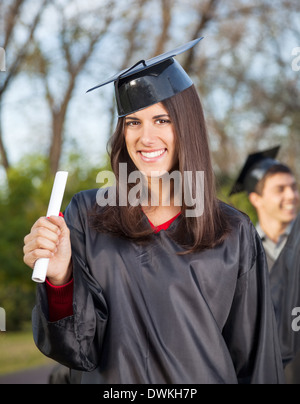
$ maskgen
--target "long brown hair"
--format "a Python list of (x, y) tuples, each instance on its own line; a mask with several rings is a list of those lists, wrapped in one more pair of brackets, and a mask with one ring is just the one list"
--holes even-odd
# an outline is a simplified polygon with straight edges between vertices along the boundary
[[(216, 197), (215, 179), (212, 167), (206, 126), (202, 107), (196, 88), (192, 86), (182, 92), (162, 102), (168, 113), (174, 128), (178, 154), (179, 170), (183, 178), (185, 172), (190, 171), (194, 174), (198, 171), (204, 171), (204, 207), (203, 214), (198, 217), (186, 217), (185, 213), (187, 208), (184, 202), (186, 198), (182, 198), (183, 204), (180, 219), (177, 226), (170, 235), (188, 252), (195, 252), (214, 247), (223, 242), (230, 229), (229, 222)], [(153, 231), (145, 219), (141, 206), (128, 206), (107, 206), (96, 211), (92, 218), (92, 226), (101, 232), (108, 232), (140, 242), (150, 241)], [(108, 144), (111, 162), (111, 166), (116, 178), (116, 184), (117, 202), (119, 193), (119, 163), (127, 163), (128, 177), (136, 168), (127, 151), (124, 134), (124, 118), (119, 118), (116, 129)], [(192, 175), (192, 190), (196, 187), (196, 175)], [(127, 193), (133, 185), (127, 183)]]

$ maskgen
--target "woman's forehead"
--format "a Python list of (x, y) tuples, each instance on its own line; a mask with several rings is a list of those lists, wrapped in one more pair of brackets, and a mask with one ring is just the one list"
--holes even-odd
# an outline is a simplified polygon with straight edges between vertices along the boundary
[(140, 110), (127, 115), (126, 115), (125, 119), (135, 117), (135, 118), (144, 117), (153, 117), (161, 115), (168, 115), (168, 111), (167, 110), (161, 102), (155, 104)]

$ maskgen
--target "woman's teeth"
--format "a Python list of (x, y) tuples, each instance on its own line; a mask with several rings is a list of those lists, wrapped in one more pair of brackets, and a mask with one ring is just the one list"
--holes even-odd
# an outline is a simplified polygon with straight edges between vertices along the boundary
[(161, 150), (151, 152), (147, 152), (141, 151), (142, 156), (146, 157), (147, 158), (153, 158), (158, 157), (164, 153), (165, 151), (165, 149), (161, 149)]

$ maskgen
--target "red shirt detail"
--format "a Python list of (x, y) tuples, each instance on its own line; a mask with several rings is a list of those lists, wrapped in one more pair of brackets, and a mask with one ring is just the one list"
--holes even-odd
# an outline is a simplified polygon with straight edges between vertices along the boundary
[(150, 224), (152, 229), (153, 229), (155, 233), (157, 233), (162, 230), (167, 230), (169, 227), (181, 213), (180, 211), (178, 214), (166, 222), (158, 226), (154, 226), (148, 218), (148, 220)]
[(53, 285), (46, 279), (46, 286), (48, 299), (49, 315), (49, 322), (55, 322), (63, 318), (73, 315), (73, 286), (74, 282), (72, 278), (72, 280), (66, 284), (61, 286), (57, 286)]

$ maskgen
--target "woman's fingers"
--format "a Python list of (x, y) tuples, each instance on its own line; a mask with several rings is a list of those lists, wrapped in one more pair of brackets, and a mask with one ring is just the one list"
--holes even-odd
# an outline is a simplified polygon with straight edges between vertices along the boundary
[(29, 252), (24, 255), (24, 260), (25, 264), (32, 268), (32, 270), (34, 266), (36, 261), (41, 258), (49, 258), (49, 259), (53, 257), (54, 253), (53, 254), (50, 250), (42, 249), (35, 249)]
[[(53, 223), (53, 218), (58, 218), (54, 216), (52, 216), (48, 218), (46, 217), (42, 217), (37, 220), (33, 226), (31, 230), (31, 233), (33, 233), (42, 229), (46, 229), (54, 233), (59, 233), (59, 226), (56, 225), (58, 224)], [(64, 223), (65, 223), (63, 219), (61, 218), (58, 219), (62, 219)]]
[(66, 250), (66, 245), (69, 246), (69, 230), (63, 218), (53, 216), (49, 218), (43, 217), (38, 219), (32, 227), (31, 231), (24, 239), (24, 262), (32, 268), (37, 259), (42, 258), (51, 258), (54, 254), (59, 253), (59, 248), (62, 255), (62, 250)]

